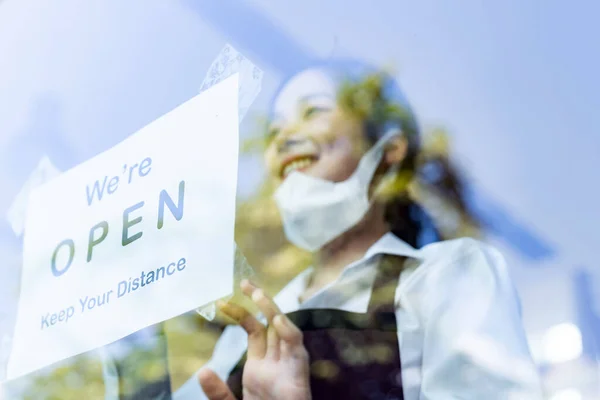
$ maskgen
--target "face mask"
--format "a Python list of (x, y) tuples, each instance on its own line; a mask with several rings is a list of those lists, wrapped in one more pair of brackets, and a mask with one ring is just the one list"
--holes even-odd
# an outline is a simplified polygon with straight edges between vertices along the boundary
[(333, 182), (307, 175), (297, 171), (291, 173), (277, 190), (274, 197), (281, 215), (285, 234), (289, 241), (299, 247), (312, 252), (318, 250), (354, 226), (365, 216), (371, 205), (369, 197), (369, 188), (374, 174), (381, 161), (384, 151), (384, 145), (392, 138), (401, 133), (395, 128), (378, 140), (376, 144), (363, 155), (356, 169), (350, 178), (342, 182)]

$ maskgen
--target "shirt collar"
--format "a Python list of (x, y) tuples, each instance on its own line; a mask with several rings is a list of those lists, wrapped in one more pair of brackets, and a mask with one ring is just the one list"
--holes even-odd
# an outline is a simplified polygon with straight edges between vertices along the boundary
[(341, 276), (345, 276), (352, 275), (359, 270), (361, 270), (372, 264), (373, 259), (384, 254), (400, 256), (422, 260), (424, 256), (421, 251), (416, 249), (404, 241), (399, 238), (391, 232), (385, 234), (368, 249), (362, 258), (351, 263), (342, 270)]
[(421, 251), (416, 249), (390, 232), (385, 234), (367, 250), (362, 260), (368, 259), (376, 255), (383, 254), (387, 254), (401, 256), (418, 259), (423, 259), (423, 255)]
[[(368, 262), (375, 257), (382, 254), (387, 254), (407, 257), (422, 260), (424, 256), (421, 250), (416, 249), (389, 231), (370, 247), (362, 258), (346, 266), (342, 272), (341, 277), (353, 275), (373, 263)], [(276, 302), (284, 312), (287, 312), (296, 309), (299, 305), (297, 297), (300, 295), (306, 286), (313, 267), (311, 266), (302, 272), (289, 282), (286, 286), (275, 298)]]

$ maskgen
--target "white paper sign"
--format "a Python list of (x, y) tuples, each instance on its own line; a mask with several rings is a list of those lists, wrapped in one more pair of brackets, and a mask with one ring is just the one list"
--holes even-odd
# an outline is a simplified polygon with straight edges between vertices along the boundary
[(236, 74), (185, 103), (142, 129), (118, 145), (32, 191), (26, 218), (23, 269), (17, 319), (7, 378), (13, 379), (58, 361), (108, 344), (143, 328), (178, 315), (232, 293), (233, 283), (233, 250), (238, 151), (238, 78)]

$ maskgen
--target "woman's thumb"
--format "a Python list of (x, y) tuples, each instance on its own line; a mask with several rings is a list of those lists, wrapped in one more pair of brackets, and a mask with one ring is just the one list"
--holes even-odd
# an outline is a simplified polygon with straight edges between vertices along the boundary
[(225, 382), (222, 381), (215, 372), (209, 369), (202, 369), (198, 375), (198, 380), (205, 394), (209, 400), (237, 400), (233, 394)]

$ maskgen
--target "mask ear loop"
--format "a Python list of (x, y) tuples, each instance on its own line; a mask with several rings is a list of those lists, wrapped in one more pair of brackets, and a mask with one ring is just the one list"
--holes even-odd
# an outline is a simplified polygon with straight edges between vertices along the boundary
[(395, 189), (393, 187), (398, 178), (399, 170), (400, 172), (401, 163), (397, 163), (390, 166), (384, 173), (377, 185), (374, 189), (372, 195), (372, 201), (386, 199), (393, 197)]
[[(373, 191), (369, 197), (369, 206), (372, 207), (375, 202), (385, 197), (385, 193), (390, 191), (385, 189), (394, 183), (401, 166), (401, 161), (395, 164), (390, 166), (380, 179)], [(402, 130), (396, 126), (388, 129), (378, 142), (374, 146), (381, 147), (375, 151), (382, 153), (376, 171), (384, 160), (386, 149), (389, 141), (398, 136), (402, 136), (403, 134)], [(374, 171), (370, 184), (372, 184), (375, 173)]]
[[(414, 175), (410, 173), (403, 173), (402, 167), (405, 160), (402, 160), (390, 166), (381, 178), (373, 192), (372, 197), (377, 200), (386, 200), (388, 201), (401, 195), (408, 195), (410, 185)], [(408, 140), (409, 142), (408, 146), (410, 147), (410, 139), (400, 125), (396, 123), (391, 123), (391, 125), (387, 125), (386, 134), (382, 136), (384, 137), (385, 147), (394, 136), (401, 136)]]
[[(363, 156), (358, 165), (356, 169), (353, 173), (353, 175), (357, 174), (363, 168), (363, 164), (368, 162), (368, 159), (374, 157), (378, 158), (382, 160), (385, 153), (385, 148), (389, 141), (396, 136), (402, 136), (403, 134), (402, 130), (396, 127), (386, 130), (385, 134), (380, 137), (377, 141)], [(371, 175), (375, 175), (374, 174), (379, 165), (378, 163)], [(379, 157), (375, 154), (382, 151), (382, 155)]]

